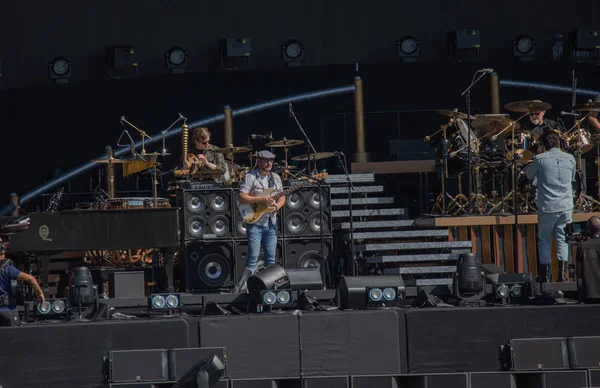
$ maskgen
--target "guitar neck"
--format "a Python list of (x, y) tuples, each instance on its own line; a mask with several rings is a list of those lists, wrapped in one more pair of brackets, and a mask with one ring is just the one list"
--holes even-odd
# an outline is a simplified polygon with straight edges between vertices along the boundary
[(278, 199), (299, 189), (302, 187), (312, 183), (314, 183), (310, 181), (306, 181), (295, 185), (292, 187), (281, 192), (276, 193), (271, 196), (274, 200), (278, 200)]

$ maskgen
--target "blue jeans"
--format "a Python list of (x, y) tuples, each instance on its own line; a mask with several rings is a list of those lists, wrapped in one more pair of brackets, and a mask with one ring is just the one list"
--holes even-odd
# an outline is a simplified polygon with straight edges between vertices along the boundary
[(253, 271), (256, 270), (258, 259), (260, 252), (261, 242), (263, 243), (264, 249), (264, 267), (275, 264), (275, 260), (277, 240), (277, 225), (270, 220), (266, 226), (261, 226), (253, 224), (247, 224), (246, 227), (248, 243), (248, 253), (246, 259), (245, 267)]
[(538, 247), (540, 264), (549, 264), (551, 259), (551, 247), (554, 234), (556, 237), (556, 250), (559, 261), (567, 262), (569, 257), (569, 247), (566, 238), (566, 225), (572, 222), (572, 210), (553, 213), (547, 213), (538, 211)]

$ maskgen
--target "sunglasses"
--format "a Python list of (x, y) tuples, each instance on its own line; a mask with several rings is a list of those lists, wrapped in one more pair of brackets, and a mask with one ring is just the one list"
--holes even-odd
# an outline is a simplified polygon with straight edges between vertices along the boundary
[(196, 142), (201, 144), (206, 145), (210, 142), (208, 141), (196, 141)]

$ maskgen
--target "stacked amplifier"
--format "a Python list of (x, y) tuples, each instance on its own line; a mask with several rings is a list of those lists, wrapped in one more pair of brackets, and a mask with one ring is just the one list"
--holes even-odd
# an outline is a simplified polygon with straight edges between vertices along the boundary
[[(230, 291), (243, 273), (248, 249), (245, 224), (238, 208), (237, 200), (239, 189), (212, 183), (197, 182), (189, 184), (177, 192), (177, 205), (180, 209), (180, 231), (183, 244), (182, 261), (185, 265), (185, 290), (189, 292), (223, 292)], [(287, 268), (320, 267), (326, 285), (330, 285), (330, 270), (334, 262), (331, 215), (331, 200), (330, 187), (326, 185), (304, 185), (286, 196), (286, 204), (279, 212), (277, 219), (278, 237), (276, 261)], [(293, 187), (297, 182), (284, 182), (285, 189)], [(259, 268), (262, 264), (263, 252), (262, 245), (259, 260)]]

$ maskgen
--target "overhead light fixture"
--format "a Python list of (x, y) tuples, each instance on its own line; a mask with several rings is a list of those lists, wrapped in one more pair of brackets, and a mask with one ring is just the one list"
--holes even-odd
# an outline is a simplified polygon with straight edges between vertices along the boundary
[(281, 55), (286, 67), (296, 67), (301, 66), (305, 58), (305, 54), (304, 45), (299, 41), (294, 39), (290, 39), (284, 43), (281, 47)]
[(249, 38), (225, 38), (220, 41), (220, 48), (221, 66), (226, 70), (237, 70), (249, 68), (251, 52), (251, 42)]
[(180, 47), (175, 46), (165, 53), (165, 63), (168, 70), (173, 74), (178, 74), (185, 73), (186, 69), (189, 64), (189, 59), (187, 51), (186, 51)]
[(138, 72), (139, 62), (135, 47), (128, 45), (122, 45), (118, 46), (105, 46), (105, 55), (107, 63), (109, 76), (116, 79), (137, 76)]
[(418, 57), (420, 50), (420, 41), (416, 40), (413, 36), (407, 35), (398, 40), (396, 44), (396, 49), (398, 57), (400, 58), (402, 62), (416, 62), (416, 58)]
[(265, 307), (279, 307), (277, 308), (287, 307), (291, 308), (293, 305), (292, 290), (291, 288), (290, 277), (285, 268), (278, 264), (275, 264), (267, 267), (263, 270), (250, 276), (247, 280), (247, 288), (250, 295), (257, 305)]
[(51, 79), (56, 84), (64, 84), (69, 83), (72, 75), (72, 71), (71, 62), (66, 59), (62, 57), (55, 57), (52, 61), (48, 63), (48, 67), (49, 75)]
[(588, 30), (578, 29), (570, 33), (569, 38), (571, 50), (570, 51), (572, 61), (579, 62), (600, 63), (600, 32), (597, 30)]
[(363, 309), (387, 307), (395, 307), (400, 305), (400, 301), (404, 298), (405, 292), (405, 288), (402, 276), (386, 275), (381, 276), (362, 276), (342, 277), (338, 286), (336, 298), (340, 309)]
[(513, 55), (520, 61), (532, 61), (535, 55), (536, 49), (536, 41), (527, 35), (520, 35), (512, 42), (513, 50)]
[(479, 59), (479, 51), (481, 43), (480, 32), (478, 29), (469, 29), (467, 30), (458, 30), (452, 31), (447, 34), (447, 40), (450, 59), (456, 61), (462, 62), (463, 61), (475, 61)]

